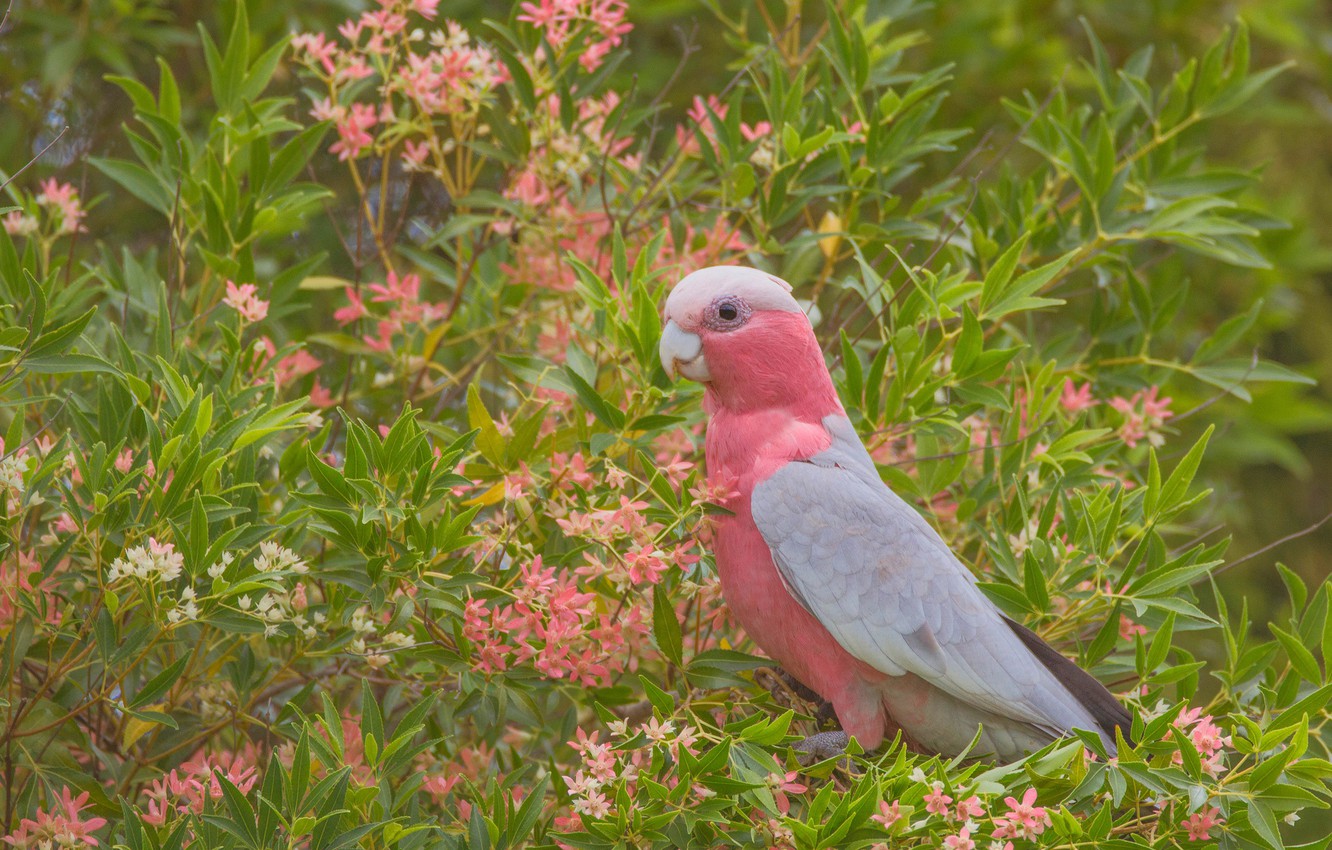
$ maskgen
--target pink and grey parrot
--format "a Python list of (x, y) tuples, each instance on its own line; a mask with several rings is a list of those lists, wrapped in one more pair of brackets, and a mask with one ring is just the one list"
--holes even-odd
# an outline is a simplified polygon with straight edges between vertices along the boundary
[(1113, 755), (1117, 726), (1127, 739), (1131, 716), (1099, 682), (1027, 629), (1004, 616), (978, 588), (974, 577), (921, 515), (885, 485), (840, 402), (812, 328), (786, 282), (754, 268), (723, 266), (702, 269), (685, 277), (668, 296), (659, 354), (666, 372), (704, 383), (708, 420), (705, 450), (709, 478), (730, 482), (738, 494), (715, 529), (714, 552), (726, 603), (753, 641), (798, 680), (831, 704), (843, 729), (869, 750), (900, 731), (909, 747), (950, 756), (963, 752), (981, 730), (973, 755), (1012, 760), (1078, 728), (1097, 732)]

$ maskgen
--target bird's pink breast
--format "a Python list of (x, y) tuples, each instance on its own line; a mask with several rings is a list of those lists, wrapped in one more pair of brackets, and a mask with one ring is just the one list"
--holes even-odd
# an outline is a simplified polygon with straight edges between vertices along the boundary
[(780, 578), (768, 547), (755, 524), (751, 510), (752, 489), (786, 463), (808, 458), (829, 446), (831, 438), (820, 422), (800, 421), (784, 411), (772, 410), (738, 413), (716, 409), (707, 431), (707, 462), (710, 479), (729, 482), (737, 494), (726, 506), (734, 514), (718, 520), (714, 549), (725, 599), (734, 616), (760, 649), (807, 686), (834, 704), (843, 727), (867, 746), (875, 746), (886, 730), (880, 689), (886, 677), (851, 656), (813, 615), (796, 601)]

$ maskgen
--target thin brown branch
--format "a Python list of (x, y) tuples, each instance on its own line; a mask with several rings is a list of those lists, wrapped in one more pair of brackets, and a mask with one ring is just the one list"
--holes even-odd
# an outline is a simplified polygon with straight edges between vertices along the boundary
[(26, 163), (0, 185), (0, 191), (7, 187), (43, 156), (58, 142), (69, 129), (69, 125), (65, 125), (54, 138)]
[(1330, 512), (1316, 522), (1300, 530), (1287, 535), (1262, 547), (1255, 551), (1233, 561), (1228, 562), (1205, 576), (1216, 576), (1237, 566), (1260, 556), (1284, 544), (1309, 535), (1315, 532), (1332, 520), (1332, 512)]

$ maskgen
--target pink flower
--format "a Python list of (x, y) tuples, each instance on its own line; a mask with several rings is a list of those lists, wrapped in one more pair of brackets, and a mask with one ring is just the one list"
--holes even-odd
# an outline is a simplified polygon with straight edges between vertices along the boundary
[(373, 293), (372, 302), (402, 302), (413, 303), (417, 301), (419, 297), (420, 276), (413, 274), (409, 274), (399, 277), (394, 271), (388, 271), (387, 284), (371, 284), (368, 289)]
[(1157, 399), (1159, 387), (1153, 386), (1147, 390), (1136, 393), (1130, 398), (1114, 397), (1110, 402), (1111, 406), (1123, 415), (1124, 421), (1119, 430), (1119, 435), (1129, 447), (1135, 447), (1139, 441), (1145, 438), (1150, 445), (1158, 447), (1164, 444), (1164, 436), (1159, 432), (1164, 424), (1164, 420), (1173, 416), (1169, 409), (1172, 398)]
[(344, 291), (349, 304), (335, 311), (334, 318), (340, 325), (346, 325), (368, 314), (367, 310), (360, 296), (353, 287), (347, 286)]
[(418, 170), (423, 167), (430, 153), (430, 147), (427, 141), (414, 142), (409, 140), (404, 143), (403, 159), (409, 169)]
[(1062, 407), (1069, 413), (1075, 413), (1093, 406), (1099, 402), (1092, 397), (1090, 383), (1085, 383), (1079, 388), (1068, 378), (1064, 385), (1060, 402)]
[(770, 122), (766, 121), (761, 121), (752, 126), (742, 122), (740, 126), (740, 131), (743, 138), (747, 141), (752, 142), (768, 136), (773, 131)]
[(954, 816), (956, 820), (964, 821), (970, 818), (981, 817), (984, 813), (984, 809), (978, 796), (974, 795), (958, 802), (955, 808)]
[(952, 802), (953, 798), (943, 793), (943, 787), (941, 782), (935, 782), (931, 792), (925, 795), (924, 799), (926, 803), (926, 811), (930, 813), (946, 817), (948, 813), (948, 804)]
[(900, 805), (898, 800), (890, 804), (884, 800), (879, 803), (880, 813), (871, 816), (871, 819), (888, 829), (889, 829), (904, 817), (900, 811)]
[(1147, 635), (1147, 630), (1145, 626), (1136, 623), (1126, 616), (1121, 614), (1120, 618), (1119, 633), (1121, 638), (1127, 641), (1131, 641), (1135, 635)]
[(114, 468), (121, 473), (128, 473), (132, 467), (133, 463), (133, 451), (127, 448), (119, 454), (114, 462)]
[(295, 50), (304, 52), (304, 62), (312, 65), (317, 63), (329, 74), (333, 74), (336, 69), (335, 60), (338, 50), (337, 45), (327, 41), (322, 33), (301, 33), (292, 37), (291, 44)]
[(362, 103), (353, 103), (349, 112), (343, 114), (334, 121), (339, 138), (330, 148), (330, 152), (338, 155), (339, 160), (344, 161), (359, 157), (363, 150), (373, 144), (374, 140), (368, 131), (377, 123), (378, 117), (373, 105)]
[(947, 850), (974, 850), (975, 846), (975, 842), (970, 837), (970, 828), (963, 827), (957, 835), (952, 835), (948, 836), (943, 839), (943, 847)]
[(410, 4), (413, 11), (426, 18), (432, 20), (436, 17), (439, 0), (411, 0)]
[(267, 316), (269, 302), (258, 298), (255, 284), (245, 284), (238, 286), (231, 280), (226, 280), (226, 295), (222, 301), (237, 311), (241, 318), (249, 322), (258, 322)]
[(313, 372), (323, 365), (322, 361), (312, 355), (306, 349), (299, 349), (276, 363), (273, 367), (277, 384), (281, 386)]
[(786, 793), (802, 794), (807, 790), (807, 786), (795, 781), (798, 775), (797, 771), (791, 771), (784, 774), (770, 774), (768, 780), (779, 812), (785, 816), (789, 811), (790, 805)]
[[(1182, 730), (1189, 730), (1192, 742), (1202, 759), (1202, 765), (1205, 771), (1214, 776), (1219, 775), (1224, 766), (1225, 749), (1232, 744), (1232, 737), (1221, 735), (1221, 729), (1214, 723), (1211, 715), (1201, 716), (1201, 707), (1192, 709), (1182, 709), (1178, 717), (1173, 721), (1173, 725)], [(1171, 758), (1175, 764), (1182, 764), (1182, 754), (1176, 751)]]
[(1044, 807), (1034, 805), (1038, 795), (1034, 788), (1028, 788), (1021, 801), (1011, 796), (1005, 798), (1005, 803), (1010, 807), (1010, 813), (994, 818), (995, 829), (994, 834), (996, 839), (1017, 838), (1029, 838), (1040, 835), (1052, 822), (1050, 816)]
[(36, 197), (37, 203), (55, 208), (59, 212), (61, 221), (59, 233), (74, 233), (83, 229), (80, 223), (87, 213), (82, 208), (77, 192), (71, 184), (58, 182), (54, 177), (39, 183), (43, 192)]
[(329, 391), (321, 385), (319, 381), (316, 379), (309, 396), (311, 404), (318, 408), (325, 408), (334, 406), (336, 402)]
[(630, 581), (636, 584), (646, 582), (652, 584), (658, 583), (662, 574), (667, 570), (668, 566), (662, 558), (660, 552), (647, 546), (643, 546), (630, 551), (625, 557), (626, 564)]
[(1214, 827), (1222, 824), (1226, 821), (1220, 814), (1220, 810), (1212, 806), (1206, 806), (1200, 811), (1190, 816), (1184, 824), (1188, 832), (1189, 839), (1195, 841), (1204, 841), (1210, 839), (1210, 830)]
[(427, 777), (421, 787), (437, 802), (443, 801), (462, 777), (459, 773), (449, 777), (437, 774)]
[(91, 834), (108, 822), (103, 818), (82, 818), (81, 813), (86, 806), (91, 793), (85, 791), (75, 799), (66, 785), (52, 807), (46, 810), (39, 809), (34, 818), (21, 820), (19, 828), (2, 839), (6, 843), (18, 848), (96, 846), (100, 846), (98, 839)]
[(39, 228), (39, 222), (35, 217), (27, 215), (21, 211), (15, 210), (6, 215), (3, 220), (3, 225), (6, 232), (11, 235), (19, 235), (26, 236), (36, 232)]

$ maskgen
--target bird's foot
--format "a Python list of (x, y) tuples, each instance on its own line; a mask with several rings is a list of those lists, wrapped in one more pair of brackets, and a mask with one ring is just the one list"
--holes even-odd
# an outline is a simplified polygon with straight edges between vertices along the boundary
[(797, 761), (803, 766), (807, 767), (812, 764), (830, 759), (837, 758), (844, 755), (849, 743), (847, 732), (840, 730), (816, 733), (796, 743), (792, 747), (797, 753)]

